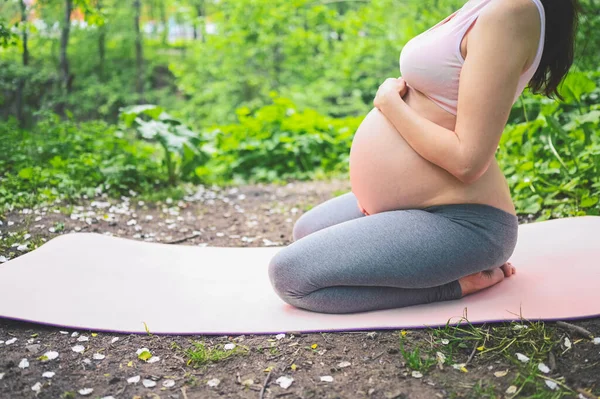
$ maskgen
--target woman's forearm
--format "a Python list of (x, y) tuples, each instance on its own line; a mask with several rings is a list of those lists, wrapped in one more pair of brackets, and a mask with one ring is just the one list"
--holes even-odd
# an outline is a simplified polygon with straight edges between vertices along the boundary
[(445, 128), (427, 119), (408, 106), (401, 98), (400, 100), (387, 103), (379, 109), (393, 125), (411, 147), (420, 155), (425, 159), (444, 169), (459, 179), (463, 181), (464, 173), (463, 163), (461, 155), (461, 147), (459, 137), (451, 130)]

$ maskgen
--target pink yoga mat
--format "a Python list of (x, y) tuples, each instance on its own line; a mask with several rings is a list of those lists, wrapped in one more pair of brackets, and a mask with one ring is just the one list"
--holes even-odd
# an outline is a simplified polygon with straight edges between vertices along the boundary
[(511, 259), (518, 271), (516, 275), (489, 289), (458, 300), (383, 311), (341, 315), (319, 314), (294, 308), (281, 301), (272, 290), (267, 273), (268, 260), (282, 248), (242, 248), (198, 247), (149, 243), (94, 234), (70, 234), (57, 237), (35, 250), (0, 266), (0, 317), (80, 329), (136, 333), (146, 333), (145, 326), (154, 334), (235, 334), (364, 330), (431, 327), (459, 323), (465, 314), (471, 323), (518, 320), (522, 317), (529, 320), (575, 319), (600, 315), (600, 216), (583, 216), (520, 225), (517, 247)]

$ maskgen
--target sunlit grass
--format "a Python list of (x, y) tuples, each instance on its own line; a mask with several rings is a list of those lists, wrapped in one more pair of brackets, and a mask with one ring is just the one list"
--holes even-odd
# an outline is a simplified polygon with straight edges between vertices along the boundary
[(248, 352), (247, 348), (237, 345), (231, 350), (224, 350), (223, 345), (209, 346), (203, 342), (193, 342), (192, 347), (185, 350), (184, 352), (188, 359), (187, 365), (199, 366), (211, 363), (216, 363), (237, 355), (242, 355)]

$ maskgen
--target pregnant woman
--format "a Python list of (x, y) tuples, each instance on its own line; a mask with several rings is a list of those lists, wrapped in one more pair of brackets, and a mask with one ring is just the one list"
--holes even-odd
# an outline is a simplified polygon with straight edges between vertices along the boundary
[(356, 132), (350, 152), (350, 192), (320, 204), (300, 217), (293, 228), (294, 243), (276, 253), (269, 265), (270, 279), (277, 294), (289, 304), (316, 312), (345, 313), (394, 308), (439, 301), (458, 299), (496, 284), (515, 273), (515, 269), (508, 261), (517, 243), (518, 221), (507, 183), (495, 159), (495, 154), (512, 106), (527, 85), (535, 92), (558, 97), (557, 87), (573, 63), (573, 44), (579, 6), (576, 0), (468, 0), (464, 6), (433, 27), (409, 41), (400, 54), (400, 79), (388, 78), (379, 88), (372, 109)]

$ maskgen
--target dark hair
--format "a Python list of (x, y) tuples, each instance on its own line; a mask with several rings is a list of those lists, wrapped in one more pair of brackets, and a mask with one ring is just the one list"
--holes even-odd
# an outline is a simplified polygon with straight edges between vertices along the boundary
[(541, 0), (544, 7), (546, 19), (545, 42), (543, 52), (539, 66), (529, 83), (529, 87), (532, 92), (545, 95), (551, 98), (555, 96), (559, 99), (564, 100), (558, 91), (558, 86), (569, 70), (573, 63), (576, 31), (581, 10), (579, 0)]

